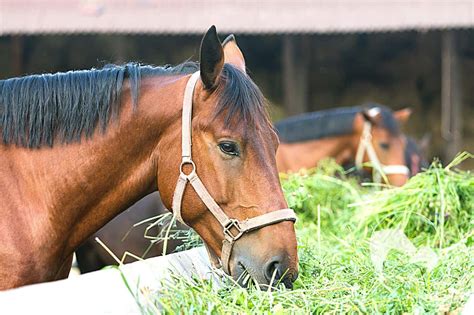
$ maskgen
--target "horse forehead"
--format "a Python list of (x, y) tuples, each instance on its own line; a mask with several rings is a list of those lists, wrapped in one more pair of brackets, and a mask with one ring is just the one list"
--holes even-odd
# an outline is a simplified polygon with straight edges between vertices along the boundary
[(251, 146), (256, 148), (262, 153), (260, 154), (265, 154), (269, 152), (275, 152), (279, 144), (279, 140), (277, 135), (271, 126), (260, 126), (256, 128), (255, 127), (248, 131), (247, 136), (246, 134), (247, 141)]
[(385, 139), (389, 138), (392, 139), (396, 139), (400, 138), (401, 134), (399, 133), (394, 133), (391, 129), (386, 127), (387, 126), (381, 125), (383, 126), (376, 126), (373, 130), (373, 135), (376, 137), (385, 138)]
[(255, 142), (256, 144), (267, 143), (278, 144), (278, 137), (268, 118), (263, 116), (253, 117), (245, 117), (239, 113), (235, 113), (234, 117), (232, 117), (230, 121), (226, 122), (227, 111), (225, 110), (219, 113), (217, 110), (219, 100), (219, 96), (214, 93), (201, 99), (200, 110), (195, 115), (203, 129), (213, 129), (215, 133), (220, 133), (236, 139), (246, 143), (250, 143)]
[(392, 136), (397, 137), (401, 135), (400, 127), (398, 122), (394, 117), (392, 112), (384, 111), (382, 111), (382, 127), (388, 131)]
[(273, 147), (279, 144), (278, 137), (271, 127), (267, 127), (252, 125), (250, 125), (245, 122), (241, 122), (241, 123), (228, 126), (224, 124), (219, 124), (222, 129), (222, 131), (229, 134), (229, 136), (238, 140), (249, 146), (256, 146), (264, 148), (267, 147)]

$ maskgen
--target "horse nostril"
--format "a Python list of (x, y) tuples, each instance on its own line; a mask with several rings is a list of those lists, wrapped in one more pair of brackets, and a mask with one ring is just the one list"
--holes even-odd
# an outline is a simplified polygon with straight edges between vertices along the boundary
[(268, 282), (272, 281), (272, 279), (277, 281), (280, 279), (281, 275), (281, 270), (279, 270), (279, 268), (281, 264), (279, 259), (277, 258), (271, 258), (266, 264), (264, 268), (264, 273), (265, 277)]
[(293, 287), (293, 283), (296, 279), (299, 274), (295, 271), (289, 271), (289, 262), (281, 256), (277, 256), (268, 260), (268, 261), (265, 265), (264, 274), (265, 278), (268, 282), (269, 285), (273, 286), (279, 283), (283, 283), (286, 288), (290, 289)]

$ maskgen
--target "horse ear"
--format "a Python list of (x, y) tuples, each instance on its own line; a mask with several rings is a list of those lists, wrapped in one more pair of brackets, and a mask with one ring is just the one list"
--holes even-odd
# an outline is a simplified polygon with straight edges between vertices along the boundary
[(227, 63), (231, 64), (236, 67), (243, 72), (246, 73), (245, 59), (244, 58), (243, 54), (237, 44), (237, 42), (234, 35), (232, 34), (226, 38), (223, 42), (224, 56), (225, 54), (224, 62)]
[(376, 107), (371, 107), (373, 108), (367, 108), (362, 110), (361, 113), (365, 121), (369, 122), (374, 125), (376, 125), (380, 123), (382, 118), (380, 108)]
[(223, 48), (220, 42), (217, 33), (216, 28), (213, 24), (209, 29), (204, 36), (201, 43), (200, 52), (200, 73), (201, 79), (204, 84), (205, 89), (209, 90), (214, 88), (217, 84), (220, 74), (223, 68), (224, 60), (224, 53)]
[(393, 113), (394, 118), (398, 121), (399, 124), (403, 124), (406, 123), (411, 115), (412, 111), (410, 108), (404, 108)]

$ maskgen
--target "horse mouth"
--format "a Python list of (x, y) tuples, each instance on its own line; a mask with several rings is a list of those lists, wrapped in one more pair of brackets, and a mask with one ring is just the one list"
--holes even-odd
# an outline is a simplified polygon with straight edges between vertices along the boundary
[(257, 272), (251, 268), (246, 266), (243, 262), (237, 262), (237, 265), (235, 269), (235, 275), (233, 275), (234, 281), (239, 285), (244, 288), (248, 288), (253, 287), (258, 288), (263, 291), (268, 290), (272, 291), (277, 290), (283, 286), (287, 289), (293, 289), (293, 283), (296, 279), (297, 275), (290, 274), (289, 271), (282, 276), (276, 273), (269, 281), (265, 277), (259, 276)]

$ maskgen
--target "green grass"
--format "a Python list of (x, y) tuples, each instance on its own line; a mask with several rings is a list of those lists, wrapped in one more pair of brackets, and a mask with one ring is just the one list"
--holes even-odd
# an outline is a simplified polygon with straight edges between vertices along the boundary
[[(155, 313), (159, 306), (165, 313), (202, 314), (294, 314), (323, 313), (386, 313), (390, 314), (413, 313), (441, 313), (459, 310), (474, 291), (474, 176), (470, 173), (456, 170), (454, 166), (471, 156), (465, 152), (445, 168), (436, 162), (426, 171), (417, 175), (401, 188), (382, 189), (374, 186), (360, 186), (352, 179), (347, 178), (342, 169), (330, 161), (307, 173), (282, 176), (282, 185), (289, 204), (298, 212), (297, 232), (300, 263), (300, 275), (293, 290), (278, 289), (272, 292), (263, 292), (253, 288), (247, 290), (239, 287), (229, 280), (219, 287), (209, 281), (197, 279), (188, 280), (175, 276), (172, 285), (167, 284), (163, 290), (153, 295), (149, 303), (142, 306), (144, 313)], [(424, 247), (435, 257), (422, 256), (435, 265), (430, 267), (425, 261), (414, 260), (410, 252), (388, 241), (387, 248), (395, 247), (382, 261), (383, 269), (378, 272), (372, 260), (370, 239), (373, 234), (387, 229), (401, 230), (417, 249)]]

